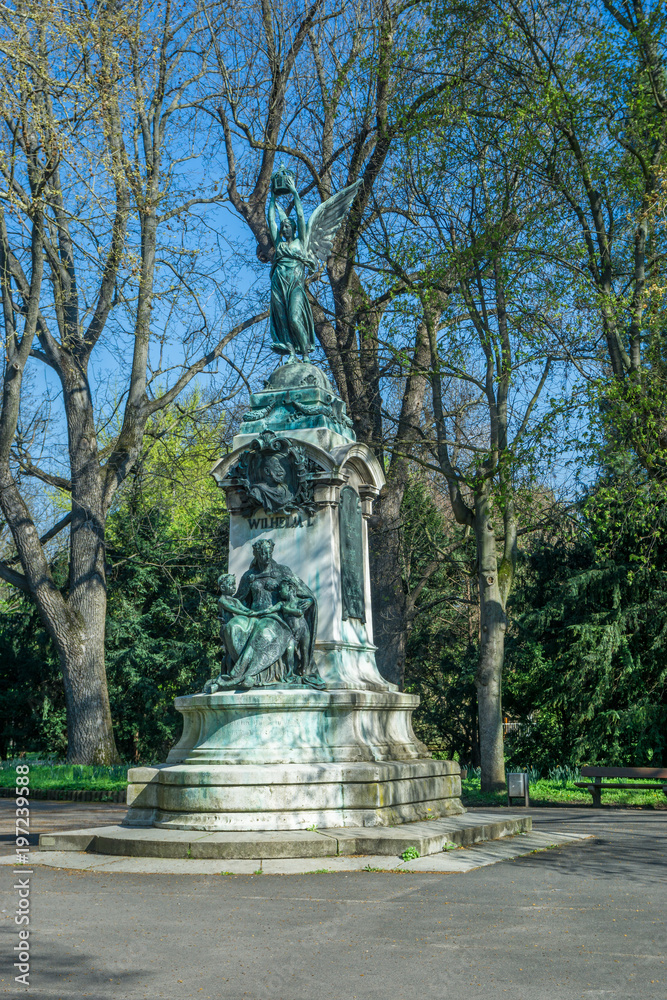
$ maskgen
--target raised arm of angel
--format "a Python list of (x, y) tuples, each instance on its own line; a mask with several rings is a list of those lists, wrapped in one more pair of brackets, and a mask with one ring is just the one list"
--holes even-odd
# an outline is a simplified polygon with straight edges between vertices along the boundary
[(267, 220), (272, 244), (275, 249), (278, 241), (278, 228), (275, 217), (276, 199), (276, 194), (272, 190), (267, 212)]
[(293, 197), (295, 210), (297, 219), (297, 234), (302, 243), (305, 243), (307, 228), (301, 200), (295, 185), (293, 182), (287, 179), (287, 185)]

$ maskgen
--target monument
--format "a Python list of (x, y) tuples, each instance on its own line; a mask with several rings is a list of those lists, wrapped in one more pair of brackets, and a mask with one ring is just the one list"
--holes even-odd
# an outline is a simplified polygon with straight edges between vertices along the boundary
[[(230, 517), (229, 567), (219, 578), (221, 670), (200, 693), (181, 696), (174, 702), (184, 721), (182, 737), (161, 767), (131, 770), (125, 826), (198, 831), (271, 831), (386, 826), (462, 813), (458, 764), (434, 760), (413, 733), (411, 718), (419, 698), (399, 691), (379, 674), (375, 661), (367, 521), (384, 481), (383, 470), (368, 446), (357, 442), (346, 407), (323, 372), (308, 360), (315, 343), (314, 321), (306, 290), (306, 274), (329, 255), (335, 234), (354, 200), (359, 182), (342, 190), (316, 208), (307, 223), (292, 174), (283, 167), (273, 175), (267, 218), (272, 241), (270, 324), (272, 348), (283, 360), (251, 402), (230, 451), (211, 471), (225, 495)], [(296, 219), (292, 222), (278, 202), (285, 195), (293, 202)]]

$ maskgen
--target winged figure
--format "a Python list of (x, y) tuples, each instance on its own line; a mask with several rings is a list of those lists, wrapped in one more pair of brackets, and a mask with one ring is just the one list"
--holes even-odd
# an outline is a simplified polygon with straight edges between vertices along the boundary
[[(362, 180), (357, 181), (341, 190), (319, 205), (306, 223), (300, 198), (295, 186), (293, 175), (283, 167), (272, 176), (271, 196), (268, 208), (268, 224), (274, 251), (271, 269), (270, 329), (273, 351), (286, 356), (288, 362), (296, 361), (298, 353), (305, 361), (315, 346), (315, 335), (313, 315), (306, 291), (306, 271), (316, 271), (319, 261), (325, 261), (330, 254), (334, 239), (341, 223), (350, 208)], [(276, 200), (278, 194), (291, 194), (294, 201), (296, 222), (289, 218)], [(276, 208), (278, 213), (279, 225), (276, 219)]]

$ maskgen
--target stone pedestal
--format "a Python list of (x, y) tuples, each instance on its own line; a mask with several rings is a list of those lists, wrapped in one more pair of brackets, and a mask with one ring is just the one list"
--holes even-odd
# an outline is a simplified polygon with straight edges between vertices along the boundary
[(272, 764), (407, 760), (429, 758), (430, 754), (424, 745), (417, 741), (412, 729), (411, 716), (419, 701), (417, 696), (391, 691), (381, 692), (343, 689), (322, 691), (290, 688), (279, 690), (272, 688), (181, 697), (175, 700), (175, 706), (184, 718), (183, 736), (167, 757), (167, 764)]
[(305, 830), (311, 828), (382, 827), (464, 813), (460, 800), (460, 777), (457, 766), (451, 762), (419, 760), (410, 762), (262, 765), (184, 765), (132, 769), (128, 791), (128, 813), (123, 825), (204, 831)]

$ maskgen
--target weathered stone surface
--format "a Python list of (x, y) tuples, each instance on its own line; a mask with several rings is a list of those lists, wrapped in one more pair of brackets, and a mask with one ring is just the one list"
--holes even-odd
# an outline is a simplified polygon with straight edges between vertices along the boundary
[(456, 764), (428, 759), (410, 762), (270, 765), (224, 765), (207, 767), (184, 765), (156, 768), (142, 793), (134, 781), (128, 813), (124, 823), (131, 826), (153, 825), (160, 828), (217, 831), (306, 830), (313, 826), (320, 828), (356, 826), (377, 827), (463, 813), (460, 797), (460, 775)]
[(92, 828), (87, 830), (75, 830), (52, 834), (40, 834), (40, 850), (77, 851), (83, 852), (94, 849), (96, 835), (106, 828)]
[(94, 849), (96, 853), (113, 855), (176, 858), (192, 857), (192, 848), (198, 836), (189, 831), (176, 830), (166, 831), (152, 828), (125, 830), (121, 827), (116, 827), (104, 832), (96, 834)]
[(314, 831), (292, 831), (288, 834), (273, 832), (240, 834), (236, 833), (218, 833), (210, 834), (192, 843), (191, 855), (194, 858), (210, 858), (239, 859), (323, 857), (336, 855), (337, 841)]
[(327, 831), (329, 835), (337, 837), (339, 853), (345, 855), (357, 854), (400, 855), (409, 847), (415, 847), (422, 857), (442, 851), (447, 843), (462, 847), (488, 840), (495, 840), (532, 830), (532, 820), (530, 816), (518, 817), (504, 817), (494, 821), (455, 824), (457, 818), (426, 823), (414, 823), (380, 831), (368, 829), (358, 830), (332, 829)]
[[(136, 808), (152, 809), (157, 807), (157, 785), (152, 782), (152, 777), (148, 777), (142, 782), (133, 782), (128, 784), (127, 793), (127, 805)], [(144, 768), (145, 772), (153, 769)]]
[[(291, 765), (278, 763), (259, 767), (252, 765), (236, 765), (232, 764), (173, 766), (165, 765), (141, 770), (148, 773), (145, 780), (156, 781), (166, 784), (191, 785), (212, 785), (229, 784), (248, 785), (284, 783), (314, 783), (334, 781), (346, 783), (379, 781), (400, 778), (417, 778), (425, 774), (448, 775), (460, 779), (459, 763), (452, 761), (437, 761), (429, 758), (425, 760), (400, 762), (360, 762)], [(133, 779), (137, 769), (130, 769), (129, 774)]]
[(496, 816), (492, 813), (449, 817), (426, 823), (422, 822), (374, 830), (358, 828), (306, 831), (209, 833), (193, 831), (127, 828), (121, 825), (40, 835), (40, 851), (85, 851), (115, 856), (165, 858), (211, 859), (331, 858), (358, 855), (365, 857), (399, 857), (407, 847), (416, 847), (422, 858), (440, 853), (447, 842), (465, 846), (486, 840), (508, 837), (520, 832), (529, 832), (532, 827), (531, 815), (504, 814)]
[(181, 739), (168, 756), (167, 763), (220, 763), (257, 764), (353, 761), (411, 760), (429, 757), (428, 750), (415, 738), (410, 718), (419, 701), (416, 696), (391, 691), (311, 690), (290, 688), (269, 688), (240, 692), (220, 692), (210, 695), (199, 694), (175, 699), (175, 707), (184, 717), (184, 727)]

